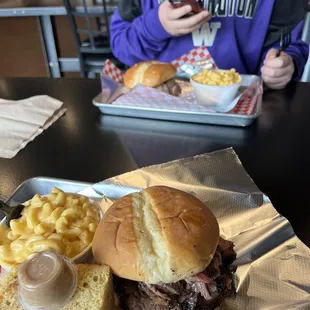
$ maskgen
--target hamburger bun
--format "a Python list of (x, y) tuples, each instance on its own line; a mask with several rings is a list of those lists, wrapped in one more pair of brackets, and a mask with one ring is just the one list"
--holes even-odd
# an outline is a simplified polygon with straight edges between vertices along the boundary
[(115, 202), (106, 212), (96, 231), (93, 241), (93, 254), (98, 263), (109, 265), (115, 275), (127, 279), (154, 284), (175, 282), (203, 271), (209, 264), (213, 257), (217, 247), (219, 238), (219, 227), (216, 218), (206, 205), (194, 196), (179, 190), (162, 186), (154, 186), (133, 194), (128, 195)]
[(148, 87), (155, 87), (173, 78), (176, 74), (176, 68), (172, 64), (168, 63), (163, 63), (156, 61), (144, 61), (146, 62), (141, 62), (133, 66), (127, 70), (124, 76), (124, 84), (127, 88), (131, 89), (135, 87), (136, 85), (141, 84)]

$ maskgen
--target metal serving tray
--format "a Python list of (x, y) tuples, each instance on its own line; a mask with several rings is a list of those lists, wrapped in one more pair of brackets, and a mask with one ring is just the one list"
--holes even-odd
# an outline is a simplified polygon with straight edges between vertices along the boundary
[[(261, 115), (262, 95), (258, 95), (256, 106), (253, 114), (247, 115), (234, 114), (210, 112), (202, 112), (178, 111), (165, 109), (159, 110), (150, 108), (138, 107), (125, 107), (103, 102), (101, 94), (99, 94), (93, 99), (93, 103), (103, 114), (129, 117), (153, 119), (173, 121), (177, 121), (194, 123), (209, 124), (232, 126), (245, 127), (250, 125)], [(247, 86), (260, 79), (258, 76), (251, 75), (243, 75), (242, 77), (246, 82), (246, 84), (242, 86)]]
[[(57, 187), (66, 192), (77, 193), (81, 193), (86, 196), (90, 198), (95, 200), (100, 199), (105, 196), (108, 201), (110, 199), (115, 200), (127, 194), (127, 188), (116, 188), (113, 186), (108, 185), (102, 186), (97, 190), (92, 183), (61, 179), (46, 177), (36, 177), (27, 180), (20, 184), (10, 197), (6, 201), (9, 205), (14, 206), (22, 203), (32, 198), (35, 194), (44, 195), (50, 193), (53, 187)], [(0, 220), (2, 220), (4, 216), (4, 213), (0, 211)]]
[[(27, 180), (22, 183), (14, 192), (6, 202), (10, 205), (14, 205), (22, 203), (32, 198), (36, 194), (44, 195), (50, 193), (54, 186), (59, 188), (67, 192), (77, 193), (92, 185), (92, 184), (84, 182), (75, 181), (60, 179), (45, 177), (36, 177)], [(93, 196), (89, 198), (94, 198)]]

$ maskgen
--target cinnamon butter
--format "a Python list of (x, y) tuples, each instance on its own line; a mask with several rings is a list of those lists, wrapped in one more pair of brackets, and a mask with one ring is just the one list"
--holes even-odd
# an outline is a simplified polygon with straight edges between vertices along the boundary
[(75, 291), (77, 283), (77, 272), (74, 264), (70, 260), (54, 251), (45, 251), (31, 254), (20, 266), (18, 271), (19, 295), (19, 300), (24, 309), (29, 310), (44, 309), (49, 310), (56, 309), (66, 304), (71, 298)]

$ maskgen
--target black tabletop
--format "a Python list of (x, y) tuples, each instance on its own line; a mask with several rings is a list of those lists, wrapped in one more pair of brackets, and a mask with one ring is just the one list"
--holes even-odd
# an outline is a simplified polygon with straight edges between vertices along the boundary
[(103, 116), (92, 104), (92, 99), (100, 92), (100, 83), (95, 80), (62, 79), (0, 78), (0, 98), (16, 100), (40, 94), (46, 94), (63, 101), (68, 110), (65, 116), (60, 119), (28, 145), (12, 159), (0, 159), (0, 198), (7, 198), (22, 181), (35, 176), (45, 176), (91, 182), (96, 182), (141, 167), (230, 147), (234, 148), (248, 172), (260, 189), (268, 195), (279, 212), (290, 220), (297, 234), (306, 244), (310, 247), (310, 234), (308, 226), (310, 215), (310, 198), (309, 191), (310, 170), (309, 159), (310, 127), (308, 119), (310, 114), (310, 84), (299, 83), (291, 85), (283, 91), (265, 93), (263, 103), (263, 113), (255, 124), (247, 128), (224, 127), (108, 116)]

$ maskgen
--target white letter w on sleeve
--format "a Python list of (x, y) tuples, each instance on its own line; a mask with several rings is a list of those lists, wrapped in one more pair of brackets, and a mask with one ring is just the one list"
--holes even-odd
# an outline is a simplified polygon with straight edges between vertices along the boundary
[(212, 22), (208, 23), (205, 23), (201, 28), (196, 30), (192, 32), (192, 37), (194, 47), (195, 46), (213, 46), (215, 40), (217, 35), (218, 30), (221, 28), (221, 22)]

